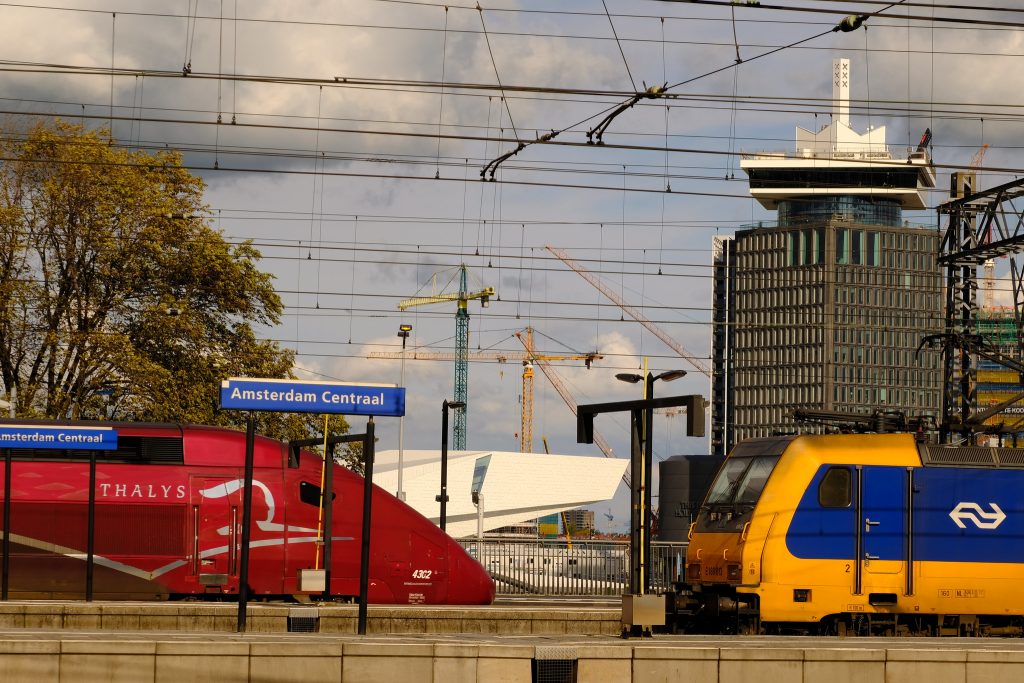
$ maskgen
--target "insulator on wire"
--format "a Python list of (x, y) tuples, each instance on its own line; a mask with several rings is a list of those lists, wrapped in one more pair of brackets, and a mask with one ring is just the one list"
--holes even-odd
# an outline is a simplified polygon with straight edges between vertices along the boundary
[(839, 22), (833, 30), (833, 32), (839, 31), (842, 32), (851, 32), (860, 28), (868, 17), (868, 15), (849, 15)]

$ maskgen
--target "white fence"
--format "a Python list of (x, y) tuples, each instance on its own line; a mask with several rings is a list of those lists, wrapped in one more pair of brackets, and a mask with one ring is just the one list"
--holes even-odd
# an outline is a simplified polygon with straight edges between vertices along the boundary
[[(468, 552), (485, 566), (495, 580), (499, 596), (520, 594), (596, 596), (621, 594), (628, 591), (630, 571), (629, 564), (629, 545), (627, 541), (575, 541), (536, 539), (514, 539), (484, 540), (481, 546), (475, 539), (464, 539), (459, 541)], [(653, 591), (669, 590), (676, 579), (683, 575), (687, 543), (654, 542), (651, 549), (650, 584)]]

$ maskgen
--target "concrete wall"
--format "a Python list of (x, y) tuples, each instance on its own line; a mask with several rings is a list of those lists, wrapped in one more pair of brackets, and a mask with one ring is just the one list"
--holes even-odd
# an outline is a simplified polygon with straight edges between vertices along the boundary
[(333, 681), (340, 683), (389, 683), (397, 680), (414, 683), (531, 683), (531, 670), (539, 660), (576, 660), (578, 683), (650, 683), (688, 681), (707, 683), (749, 683), (753, 681), (820, 683), (992, 683), (1024, 679), (1024, 650), (998, 648), (998, 641), (986, 641), (987, 650), (951, 643), (950, 647), (905, 648), (843, 647), (700, 647), (624, 642), (560, 646), (508, 645), (465, 642), (418, 642), (354, 641), (319, 637), (281, 641), (220, 637), (213, 639), (113, 639), (69, 635), (45, 641), (27, 633), (0, 639), (0, 681), (41, 683), (72, 681), (178, 682), (184, 680), (213, 680), (226, 682)]
[[(571, 609), (478, 607), (474, 608), (411, 606), (369, 606), (366, 632), (370, 634), (492, 634), (517, 635), (618, 635), (621, 629), (619, 608)], [(236, 632), (237, 604), (161, 603), (0, 602), (0, 628), (131, 631)], [(355, 634), (357, 630), (357, 605), (337, 605), (298, 608), (304, 615), (313, 610), (319, 618), (318, 632), (332, 634)], [(263, 605), (249, 604), (247, 615), (247, 631), (251, 633), (283, 633), (288, 631), (288, 618), (294, 609), (280, 605)]]

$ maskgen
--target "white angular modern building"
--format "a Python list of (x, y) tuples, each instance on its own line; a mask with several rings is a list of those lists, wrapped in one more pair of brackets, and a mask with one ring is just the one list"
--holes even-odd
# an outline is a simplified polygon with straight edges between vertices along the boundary
[[(628, 464), (628, 460), (597, 457), (490, 451), (449, 451), (447, 461), (447, 486), (449, 498), (446, 511), (446, 532), (454, 538), (473, 536), (478, 532), (478, 509), (473, 500), (473, 490), (479, 491), (484, 507), (483, 532), (510, 526), (550, 514), (602, 502), (612, 498)], [(441, 455), (439, 450), (405, 450), (403, 454), (403, 485), (406, 503), (435, 523), (439, 523), (439, 504), (436, 499), (440, 492)], [(374, 484), (393, 494), (397, 492), (398, 476), (398, 450), (389, 450), (376, 453), (373, 478)]]

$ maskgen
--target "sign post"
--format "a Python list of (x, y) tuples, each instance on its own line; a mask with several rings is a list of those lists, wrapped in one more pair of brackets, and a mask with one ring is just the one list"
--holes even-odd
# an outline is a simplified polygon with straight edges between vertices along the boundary
[(87, 525), (86, 600), (91, 602), (93, 583), (94, 534), (96, 474), (96, 451), (117, 450), (117, 433), (113, 428), (24, 424), (2, 424), (0, 428), (0, 444), (4, 449), (4, 492), (3, 515), (2, 570), (0, 582), (0, 599), (6, 601), (9, 596), (12, 472), (12, 449), (90, 450)]
[(249, 594), (248, 579), (251, 526), (252, 487), (254, 463), (255, 423), (253, 412), (247, 414), (245, 450), (243, 496), (243, 513), (241, 538), (242, 550), (239, 572), (239, 601), (237, 617), (237, 632), (246, 632), (247, 605)]
[(10, 448), (4, 448), (4, 455), (5, 464), (4, 469), (4, 488), (3, 521), (2, 560), (2, 589), (0, 589), (0, 599), (7, 602), (9, 594), (10, 529), (11, 495), (11, 475), (12, 465)]
[[(367, 435), (364, 440), (365, 470), (363, 535), (361, 551), (361, 568), (359, 606), (359, 634), (364, 635), (366, 630), (373, 454), (373, 416), (405, 416), (405, 389), (391, 384), (336, 383), (330, 382), (251, 378), (230, 378), (222, 382), (220, 396), (221, 409), (250, 410), (247, 425), (245, 479), (243, 498), (242, 543), (240, 566), (239, 606), (237, 625), (238, 632), (245, 632), (248, 594), (249, 532), (251, 521), (251, 492), (254, 452), (254, 426), (252, 411), (319, 413), (369, 416)], [(323, 492), (324, 499), (330, 501), (334, 491)], [(326, 465), (333, 468), (333, 459)], [(329, 527), (324, 534), (330, 536)]]
[[(653, 409), (685, 406), (687, 410), (687, 436), (704, 436), (704, 398), (699, 395), (689, 395), (583, 405), (577, 406), (577, 442), (592, 443), (594, 439), (594, 419), (596, 415), (611, 412), (629, 412), (631, 416), (631, 523), (630, 548), (630, 593), (623, 595), (622, 625), (624, 637), (637, 629), (642, 633), (653, 625), (665, 625), (664, 596), (645, 595), (646, 577), (650, 560), (644, 553), (644, 538), (650, 530), (650, 509), (644, 506), (644, 472), (651, 469), (652, 452), (642, 447), (645, 440), (649, 445), (650, 423), (645, 424), (645, 416), (653, 415)], [(648, 437), (642, 436), (645, 429)]]
[(360, 591), (358, 613), (357, 631), (358, 635), (365, 635), (367, 626), (368, 598), (368, 582), (370, 547), (372, 488), (372, 479), (375, 450), (375, 428), (372, 415), (368, 421), (363, 443), (364, 463), (364, 475), (363, 510), (360, 567)]

